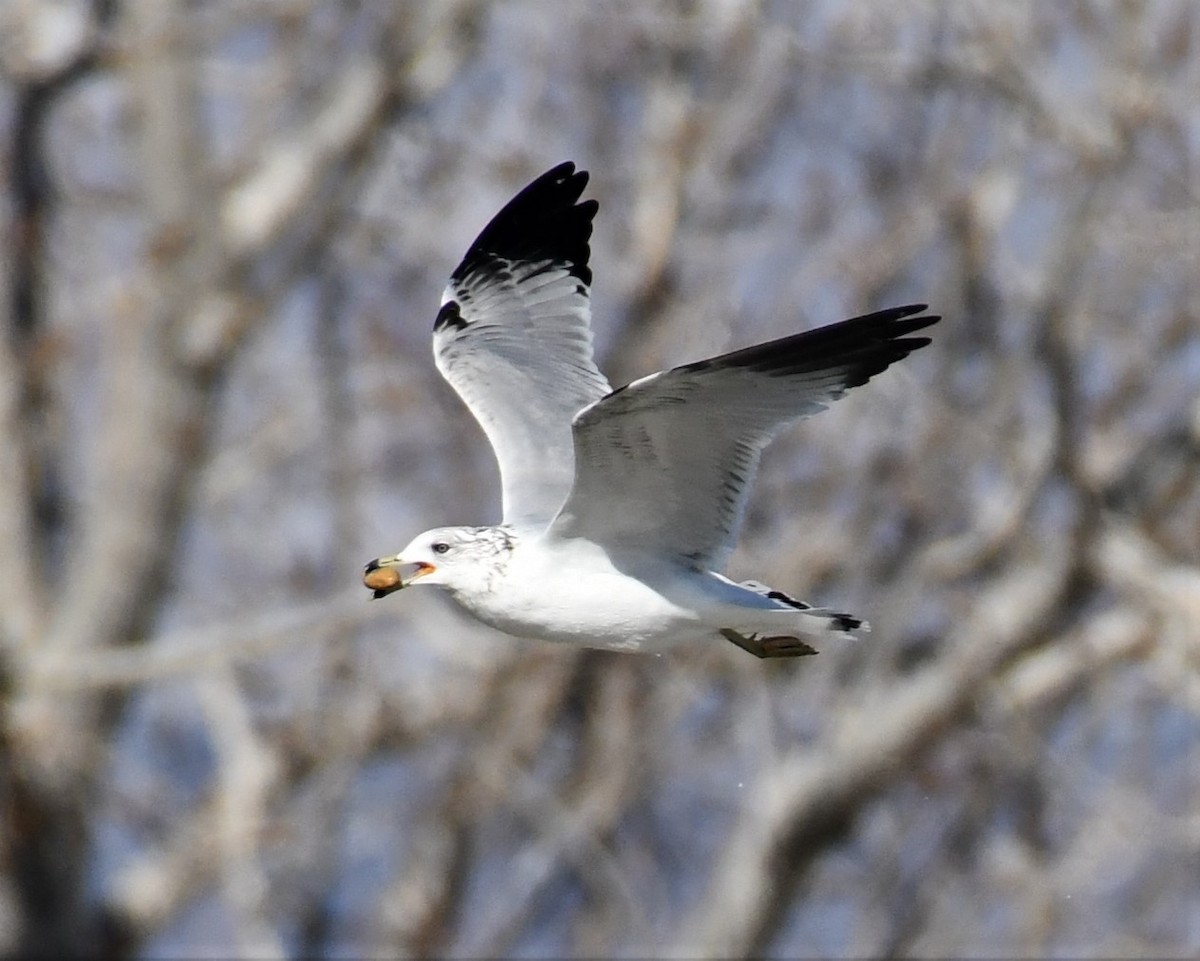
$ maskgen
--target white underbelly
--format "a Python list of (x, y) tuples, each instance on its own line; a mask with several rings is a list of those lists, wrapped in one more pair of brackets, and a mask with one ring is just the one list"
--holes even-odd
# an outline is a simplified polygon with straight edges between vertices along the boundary
[(687, 590), (663, 590), (616, 569), (602, 552), (575, 553), (564, 556), (541, 556), (530, 560), (515, 553), (506, 577), (495, 582), (491, 591), (469, 597), (456, 596), (457, 602), (476, 618), (497, 629), (516, 636), (620, 650), (659, 650), (708, 633), (696, 607), (686, 602)]

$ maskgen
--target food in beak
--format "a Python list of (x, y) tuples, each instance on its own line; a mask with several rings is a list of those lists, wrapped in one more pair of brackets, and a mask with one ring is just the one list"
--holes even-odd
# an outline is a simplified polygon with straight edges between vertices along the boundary
[(373, 591), (373, 597), (377, 599), (405, 587), (414, 580), (432, 572), (436, 569), (434, 565), (423, 562), (399, 563), (397, 558), (373, 560), (366, 565), (363, 577), (364, 586)]
[(373, 562), (367, 566), (362, 581), (366, 587), (374, 592), (374, 597), (378, 598), (399, 589), (403, 586), (400, 574), (395, 568), (383, 566), (377, 566), (377, 562)]

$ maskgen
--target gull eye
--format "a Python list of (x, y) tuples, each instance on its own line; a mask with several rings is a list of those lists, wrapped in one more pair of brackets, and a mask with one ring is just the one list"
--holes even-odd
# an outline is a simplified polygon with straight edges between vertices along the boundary
[(449, 545), (444, 542), (436, 542), (432, 544), (433, 552), (440, 555), (447, 553), (449, 549)]

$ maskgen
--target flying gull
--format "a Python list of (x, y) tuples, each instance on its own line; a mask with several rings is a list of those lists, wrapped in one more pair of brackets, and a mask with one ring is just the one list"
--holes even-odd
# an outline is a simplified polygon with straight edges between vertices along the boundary
[(589, 176), (566, 162), (545, 173), (516, 195), (483, 230), (451, 277), (435, 321), (433, 342), (436, 365), (481, 424), (496, 454), (502, 479), (503, 524), (436, 528), (420, 534), (398, 553), (367, 563), (363, 581), (377, 599), (409, 585), (437, 585), (477, 619), (508, 634), (616, 650), (659, 651), (682, 643), (725, 639), (762, 658), (815, 654), (812, 642), (825, 635), (847, 637), (870, 628), (857, 617), (807, 604), (755, 581), (735, 582), (721, 573), (736, 538), (760, 452), (780, 427), (816, 412), (930, 341), (910, 335), (939, 321), (924, 305), (899, 306), (657, 373), (613, 390), (593, 360), (589, 302), (589, 241), (598, 202), (580, 199)]

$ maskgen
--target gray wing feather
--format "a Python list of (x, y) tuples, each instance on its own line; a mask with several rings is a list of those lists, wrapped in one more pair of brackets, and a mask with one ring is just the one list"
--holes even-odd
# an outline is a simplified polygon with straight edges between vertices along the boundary
[(572, 421), (577, 413), (611, 390), (593, 361), (590, 322), (588, 247), (596, 201), (577, 203), (588, 177), (568, 163), (549, 171), (518, 194), (484, 229), (450, 279), (434, 328), (434, 356), (438, 368), (463, 399), (486, 433), (499, 463), (502, 481), (504, 521), (518, 527), (543, 529), (562, 505), (574, 479)]
[(646, 377), (608, 395), (581, 412), (574, 421), (575, 477), (572, 491), (549, 532), (557, 537), (587, 537), (609, 548), (651, 552), (674, 557), (695, 567), (720, 569), (732, 548), (760, 452), (779, 428), (796, 419), (813, 414), (913, 351), (929, 343), (929, 338), (905, 336), (939, 321), (938, 316), (918, 316), (926, 306), (915, 305), (878, 312)]

